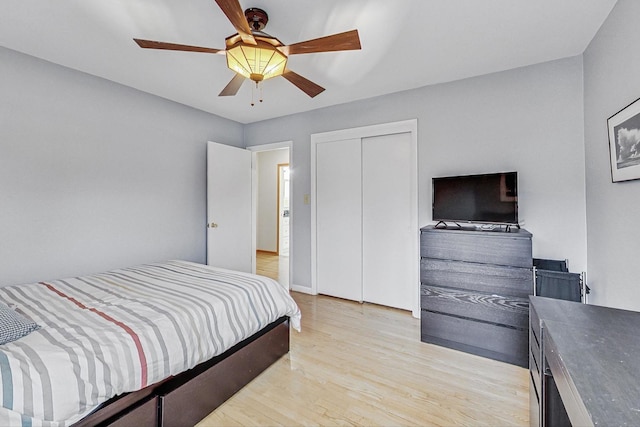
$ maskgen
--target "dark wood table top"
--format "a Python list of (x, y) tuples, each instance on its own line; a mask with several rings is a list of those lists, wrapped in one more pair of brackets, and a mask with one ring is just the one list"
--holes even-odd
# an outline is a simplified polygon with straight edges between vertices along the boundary
[(531, 303), (543, 324), (543, 334), (544, 352), (566, 409), (573, 425), (640, 426), (640, 313), (636, 312), (531, 296)]

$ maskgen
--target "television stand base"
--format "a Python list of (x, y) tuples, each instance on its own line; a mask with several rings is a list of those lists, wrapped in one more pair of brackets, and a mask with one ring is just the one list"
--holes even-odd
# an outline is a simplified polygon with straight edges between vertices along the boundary
[(455, 221), (451, 221), (448, 223), (444, 221), (440, 221), (433, 227), (437, 229), (455, 230), (459, 230), (474, 231), (478, 230), (478, 227), (472, 224), (466, 225), (462, 225)]
[[(434, 228), (439, 229), (448, 229), (449, 227), (446, 222), (442, 221), (438, 221), (435, 225)], [(457, 223), (456, 225), (461, 228)]]
[(446, 222), (441, 220), (437, 222), (434, 226), (435, 229), (457, 230), (495, 232), (512, 232), (512, 227), (516, 227), (520, 231), (520, 224), (478, 224), (476, 225), (472, 224), (464, 226), (454, 221)]

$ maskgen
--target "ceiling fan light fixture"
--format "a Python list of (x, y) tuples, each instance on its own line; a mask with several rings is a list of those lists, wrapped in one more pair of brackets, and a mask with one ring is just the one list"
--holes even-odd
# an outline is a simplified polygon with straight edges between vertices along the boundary
[(251, 45), (243, 42), (239, 42), (226, 50), (227, 64), (228, 68), (246, 78), (257, 82), (282, 75), (285, 71), (287, 60), (287, 56), (270, 44), (257, 40), (257, 45)]
[(281, 76), (312, 98), (323, 92), (324, 88), (287, 68), (287, 60), (289, 55), (362, 49), (357, 29), (287, 45), (283, 45), (279, 40), (262, 31), (268, 21), (268, 16), (264, 10), (257, 8), (249, 8), (243, 13), (239, 0), (214, 0), (238, 33), (225, 38), (226, 49), (220, 49), (134, 38), (135, 42), (142, 48), (218, 54), (225, 54), (228, 68), (236, 73), (218, 96), (231, 96), (236, 95), (244, 80), (249, 79), (255, 82), (257, 88), (261, 81), (275, 77)]

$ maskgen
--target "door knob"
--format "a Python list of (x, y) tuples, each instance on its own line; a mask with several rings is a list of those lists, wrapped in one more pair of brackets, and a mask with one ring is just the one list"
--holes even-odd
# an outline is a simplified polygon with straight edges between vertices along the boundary
[(214, 222), (209, 223), (211, 224), (207, 224), (207, 227), (210, 228), (217, 228), (218, 226), (219, 225)]

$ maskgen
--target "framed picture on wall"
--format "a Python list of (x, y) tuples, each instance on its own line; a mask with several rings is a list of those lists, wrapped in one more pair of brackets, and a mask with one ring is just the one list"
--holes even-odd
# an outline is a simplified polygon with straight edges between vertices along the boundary
[(608, 128), (611, 171), (613, 182), (625, 181), (637, 179), (640, 179), (640, 99), (638, 99), (612, 116), (607, 120)]

